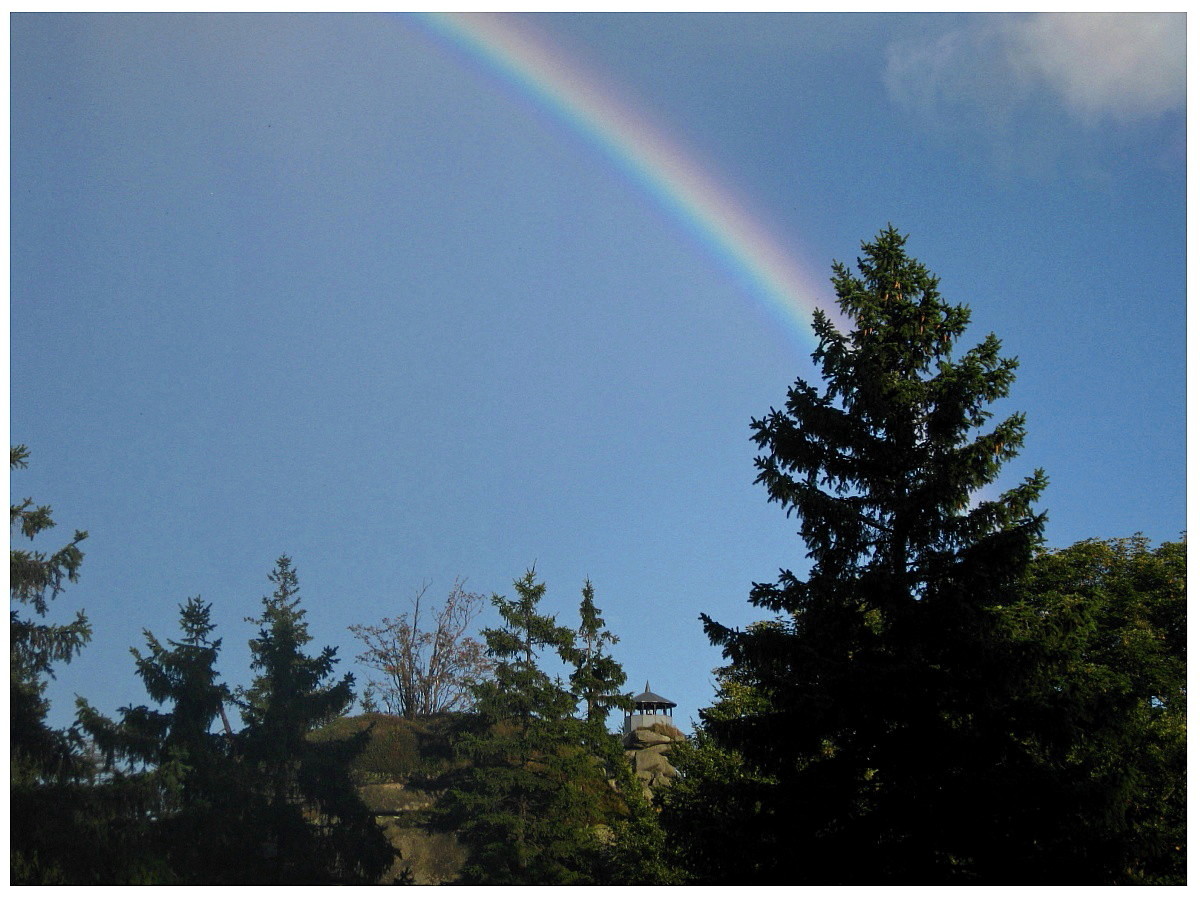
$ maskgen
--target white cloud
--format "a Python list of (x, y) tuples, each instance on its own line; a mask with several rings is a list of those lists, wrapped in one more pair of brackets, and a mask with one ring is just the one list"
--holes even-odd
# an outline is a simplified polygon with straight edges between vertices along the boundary
[(1018, 20), (1011, 30), (1009, 54), (1014, 69), (1026, 71), (1052, 89), (1072, 113), (1089, 123), (1108, 118), (1122, 122), (1154, 118), (1174, 109), (1182, 109), (1186, 100), (1186, 32), (1184, 15), (1119, 13), (1097, 14), (1047, 13)]
[(1013, 116), (1021, 105), (1033, 101), (1039, 92), (1046, 92), (1072, 117), (1091, 126), (1107, 121), (1126, 123), (1149, 120), (1186, 106), (1186, 28), (1183, 14), (1129, 13), (1095, 14), (1048, 13), (1022, 16), (974, 16), (955, 27), (921, 38), (895, 43), (889, 47), (885, 83), (892, 98), (906, 107), (940, 118), (970, 109), (993, 120)]

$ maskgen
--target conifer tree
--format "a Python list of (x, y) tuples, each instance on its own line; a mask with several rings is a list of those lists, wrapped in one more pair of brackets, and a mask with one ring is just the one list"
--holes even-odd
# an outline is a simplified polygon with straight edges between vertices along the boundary
[[(74, 775), (81, 761), (67, 733), (47, 726), (48, 701), (45, 696), (46, 679), (53, 677), (56, 664), (69, 662), (91, 638), (91, 627), (81, 610), (70, 624), (52, 624), (40, 621), (49, 614), (49, 603), (61, 593), (67, 582), (76, 582), (84, 555), (79, 545), (87, 538), (87, 532), (76, 530), (71, 542), (51, 553), (10, 547), (10, 600), (33, 613), (25, 616), (16, 608), (10, 609), (10, 773), (14, 782), (35, 782)], [(28, 497), (18, 504), (10, 504), (10, 529), (31, 541), (55, 526), (50, 506), (38, 506)], [(20, 445), (10, 448), (10, 470), (27, 468), (29, 449)]]
[(210, 729), (222, 712), (224, 703), (232, 698), (227, 686), (219, 682), (215, 666), (221, 642), (212, 638), (211, 606), (194, 597), (180, 607), (180, 623), (183, 636), (181, 641), (169, 640), (165, 646), (149, 630), (144, 631), (148, 651), (147, 656), (131, 647), (139, 676), (153, 702), (170, 705), (167, 710), (153, 709), (145, 705), (121, 708), (121, 721), (116, 724), (89, 706), (82, 697), (77, 702), (80, 722), (92, 736), (100, 750), (111, 759), (119, 756), (137, 766), (174, 770), (181, 779), (182, 801), (190, 799), (195, 787), (182, 786), (191, 779), (183, 774), (206, 770), (214, 757), (219, 756), (226, 738), (212, 733)]
[(136, 866), (139, 859), (161, 861), (155, 877), (178, 883), (225, 883), (247, 879), (246, 866), (234, 863), (242, 858), (246, 835), (240, 825), (251, 799), (244, 791), (246, 779), (237, 771), (228, 732), (214, 732), (232, 695), (215, 670), (222, 641), (212, 637), (211, 606), (194, 597), (180, 607), (181, 640), (159, 641), (151, 631), (144, 631), (148, 653), (132, 649), (138, 674), (158, 709), (143, 705), (122, 708), (120, 721), (114, 722), (91, 707), (82, 697), (77, 700), (78, 722), (91, 737), (110, 770), (120, 763), (106, 784), (114, 799), (148, 797), (154, 801), (131, 804), (141, 809), (138, 817), (108, 822), (107, 831), (121, 830), (137, 838), (124, 865)]
[[(689, 739), (672, 750), (671, 762), (680, 774), (655, 794), (661, 806), (660, 821), (668, 836), (669, 859), (686, 874), (687, 884), (747, 884), (759, 882), (764, 864), (762, 848), (769, 845), (780, 827), (768, 799), (776, 787), (773, 780), (760, 774), (739, 751), (720, 745), (712, 734), (713, 722), (735, 723), (750, 715), (765, 713), (770, 707), (753, 686), (754, 676), (732, 664), (716, 668), (716, 702), (703, 712), (705, 720)], [(751, 623), (749, 631), (777, 629), (780, 624), (772, 620)]]
[[(633, 699), (621, 689), (627, 679), (623, 667), (606, 649), (620, 639), (608, 630), (594, 599), (594, 586), (585, 579), (579, 611), (580, 623), (572, 656), (571, 688), (583, 710), (583, 718), (579, 725), (584, 741), (595, 761), (602, 765), (612, 792), (603, 806), (605, 839), (594, 844), (589, 855), (590, 877), (594, 883), (609, 885), (666, 885), (678, 883), (680, 875), (666, 860), (665, 836), (656, 812), (646, 797), (618, 736), (607, 731), (607, 719), (612, 709), (632, 710)], [(594, 779), (594, 770), (587, 775)]]
[(81, 721), (105, 754), (123, 756), (137, 764), (154, 767), (174, 765), (190, 770), (200, 768), (219, 752), (227, 738), (211, 733), (211, 727), (222, 713), (224, 704), (232, 698), (227, 686), (219, 682), (216, 667), (221, 641), (212, 637), (211, 606), (195, 596), (179, 607), (182, 640), (169, 640), (165, 646), (148, 630), (144, 631), (148, 651), (146, 655), (131, 647), (138, 673), (151, 699), (159, 704), (171, 704), (168, 710), (156, 710), (144, 705), (122, 708), (120, 724), (113, 723), (90, 707), (81, 697), (78, 701)]
[(356, 791), (350, 776), (350, 763), (362, 751), (369, 736), (365, 732), (348, 739), (311, 742), (307, 734), (346, 711), (353, 699), (353, 676), (348, 673), (335, 682), (336, 649), (327, 646), (316, 656), (305, 655), (304, 648), (311, 640), (299, 592), (298, 577), (289, 557), (281, 556), (269, 578), (276, 588), (271, 597), (264, 597), (261, 617), (249, 620), (259, 626), (258, 636), (250, 641), (252, 669), (259, 673), (245, 693), (242, 705), (246, 728), (239, 737), (239, 753), (255, 773), (265, 804), (260, 823), (263, 854), (271, 861), (267, 880), (276, 883), (374, 883), (387, 870), (395, 854)]
[(614, 708), (632, 709), (632, 701), (627, 694), (621, 691), (626, 679), (624, 669), (604, 648), (618, 642), (618, 638), (605, 628), (605, 622), (594, 602), (594, 589), (589, 579), (585, 580), (579, 612), (581, 623), (577, 633), (578, 647), (574, 655), (574, 669), (570, 677), (571, 688), (584, 705), (585, 720), (603, 729), (610, 711)]
[[(473, 763), (447, 796), (446, 822), (468, 841), (472, 853), (462, 879), (468, 883), (558, 885), (671, 883), (676, 876), (663, 862), (663, 833), (616, 738), (604, 729), (608, 710), (624, 702), (617, 691), (624, 678), (623, 670), (603, 649), (617, 639), (605, 630), (590, 582), (584, 586), (578, 647), (575, 633), (540, 610), (546, 588), (531, 570), (515, 583), (516, 598), (492, 597), (504, 626), (482, 632), (495, 665), (492, 679), (476, 684), (476, 728), (461, 740), (460, 751)], [(544, 669), (545, 663), (570, 665), (572, 689)]]
[(797, 379), (784, 407), (752, 422), (759, 475), (771, 499), (797, 518), (811, 565), (805, 578), (784, 568), (775, 582), (753, 585), (750, 602), (777, 615), (780, 626), (737, 631), (703, 617), (706, 631), (764, 707), (730, 718), (708, 715), (704, 722), (723, 747), (740, 752), (772, 788), (758, 799), (773, 824), (759, 851), (759, 879), (787, 882), (858, 883), (968, 881), (1011, 877), (1036, 848), (1037, 770), (1021, 731), (1022, 662), (1012, 654), (998, 611), (1012, 602), (1044, 522), (1032, 508), (1046, 482), (1041, 471), (997, 496), (982, 493), (1023, 444), (1024, 419), (1016, 413), (988, 429), (988, 406), (1008, 394), (1018, 363), (1003, 356), (993, 334), (955, 360), (951, 352), (970, 322), (967, 308), (944, 301), (935, 276), (905, 253), (905, 237), (890, 226), (864, 247), (857, 274), (835, 263), (833, 285), (850, 329), (843, 334), (820, 310), (813, 317), (824, 390)]
[(282, 802), (295, 793), (293, 762), (304, 754), (307, 732), (341, 714), (352, 702), (354, 675), (347, 673), (338, 682), (331, 681), (337, 660), (335, 648), (326, 646), (317, 656), (307, 656), (302, 650), (311, 640), (304, 610), (301, 606), (298, 576), (289, 557), (281, 555), (268, 579), (277, 587), (270, 597), (263, 597), (261, 617), (246, 620), (259, 626), (258, 636), (250, 640), (251, 668), (258, 673), (242, 701), (243, 717), (247, 725), (246, 747), (265, 768), (274, 798)]
[(492, 599), (505, 625), (482, 631), (489, 654), (495, 662), (494, 677), (474, 688), (480, 728), (463, 739), (461, 748), (473, 763), (463, 783), (450, 793), (450, 815), (473, 850), (463, 878), (469, 883), (512, 884), (561, 884), (579, 881), (573, 857), (589, 823), (579, 810), (579, 797), (574, 782), (581, 756), (571, 724), (576, 700), (560, 681), (542, 670), (538, 657), (549, 651), (564, 662), (572, 656), (572, 632), (538, 609), (546, 589), (531, 569), (515, 584), (516, 600), (497, 595)]
[[(80, 545), (88, 533), (76, 529), (72, 541), (53, 551), (19, 548), (19, 538), (33, 542), (55, 526), (51, 508), (27, 499), (10, 504), (10, 726), (10, 879), (13, 884), (67, 883), (78, 872), (90, 871), (88, 859), (76, 865), (88, 848), (79, 839), (88, 829), (80, 824), (87, 788), (81, 785), (96, 769), (74, 729), (52, 728), (47, 721), (50, 705), (45, 692), (59, 665), (70, 662), (91, 639), (91, 627), (82, 611), (77, 612), (72, 622), (59, 624), (47, 621), (51, 604), (69, 583), (77, 580), (84, 555)], [(10, 470), (25, 469), (30, 453), (24, 445), (10, 446)]]

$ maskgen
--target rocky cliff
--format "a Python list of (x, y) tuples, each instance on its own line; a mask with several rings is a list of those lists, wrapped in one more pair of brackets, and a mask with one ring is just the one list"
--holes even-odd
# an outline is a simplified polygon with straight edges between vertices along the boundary
[(678, 772), (669, 761), (670, 751), (677, 742), (685, 740), (683, 733), (673, 726), (661, 723), (656, 723), (650, 726), (635, 729), (622, 737), (622, 743), (648, 798), (652, 795), (652, 790), (667, 783)]

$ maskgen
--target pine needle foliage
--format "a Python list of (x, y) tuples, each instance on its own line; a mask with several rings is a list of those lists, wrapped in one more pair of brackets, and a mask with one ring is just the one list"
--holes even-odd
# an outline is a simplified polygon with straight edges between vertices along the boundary
[(505, 624), (482, 632), (495, 666), (493, 678), (475, 687), (479, 729), (462, 740), (461, 751), (473, 762), (462, 785), (451, 792), (451, 811), (473, 852), (463, 877), (467, 883), (512, 884), (578, 884), (577, 848), (590, 823), (577, 781), (589, 762), (572, 726), (576, 700), (560, 681), (543, 671), (538, 659), (547, 652), (564, 661), (570, 660), (573, 633), (539, 610), (546, 588), (532, 569), (514, 583), (515, 599), (495, 595), (492, 601)]
[[(79, 545), (87, 538), (87, 531), (76, 530), (71, 541), (53, 552), (10, 546), (10, 600), (17, 605), (10, 609), (10, 763), (13, 782), (41, 782), (53, 778), (69, 778), (77, 774), (80, 761), (69, 734), (46, 725), (49, 702), (44, 695), (48, 679), (53, 678), (56, 666), (70, 662), (91, 639), (92, 628), (81, 610), (69, 624), (57, 624), (41, 621), (49, 615), (49, 605), (64, 589), (67, 583), (77, 581), (84, 554)], [(30, 541), (55, 527), (51, 508), (27, 498), (10, 506), (10, 532)], [(10, 447), (10, 470), (28, 468), (29, 450), (23, 445)]]
[[(77, 702), (80, 721), (111, 764), (118, 756), (135, 766), (155, 768), (173, 766), (189, 772), (206, 772), (215, 758), (222, 756), (227, 737), (211, 733), (211, 728), (232, 696), (227, 686), (219, 682), (216, 667), (221, 641), (212, 637), (211, 606), (195, 596), (180, 607), (181, 640), (162, 642), (149, 630), (143, 631), (147, 646), (146, 655), (131, 647), (139, 675), (151, 700), (168, 708), (155, 709), (145, 705), (122, 708), (119, 725), (96, 711), (81, 697)], [(193, 785), (182, 790), (181, 802), (193, 800)]]
[(891, 226), (863, 245), (856, 272), (835, 262), (832, 282), (849, 330), (841, 331), (820, 310), (813, 316), (823, 388), (797, 379), (783, 408), (751, 422), (760, 485), (798, 524), (811, 566), (803, 578), (784, 568), (775, 582), (754, 584), (749, 602), (776, 615), (779, 626), (738, 631), (702, 616), (706, 631), (762, 706), (733, 717), (701, 714), (718, 745), (739, 753), (772, 788), (760, 813), (775, 823), (758, 852), (758, 880), (788, 883), (884, 883), (970, 881), (994, 876), (996, 860), (1027, 848), (1028, 820), (1038, 806), (1028, 792), (1004, 796), (1013, 784), (1028, 784), (1022, 737), (1011, 725), (1011, 698), (1021, 690), (998, 611), (1012, 603), (1045, 519), (1033, 508), (1047, 481), (1041, 470), (994, 497), (985, 491), (1021, 447), (1026, 428), (1019, 412), (992, 425), (989, 406), (1007, 395), (1018, 367), (992, 334), (957, 358), (953, 351), (971, 320), (967, 308), (944, 301), (935, 276), (906, 253), (906, 238)]
[(300, 597), (298, 576), (289, 556), (280, 556), (269, 578), (276, 588), (271, 596), (263, 598), (261, 616), (249, 620), (260, 627), (257, 636), (250, 640), (251, 668), (258, 673), (241, 702), (246, 728), (239, 737), (239, 754), (256, 775), (257, 790), (265, 800), (260, 826), (263, 852), (273, 863), (268, 866), (269, 882), (303, 884), (374, 884), (391, 865), (395, 854), (357, 793), (350, 775), (352, 761), (364, 749), (368, 736), (364, 733), (343, 740), (311, 741), (308, 734), (345, 712), (353, 700), (353, 674), (335, 680), (336, 648), (326, 646), (314, 657), (304, 651), (311, 639)]
[(211, 730), (224, 716), (224, 706), (233, 696), (216, 671), (221, 641), (212, 636), (211, 605), (194, 596), (180, 606), (180, 639), (163, 642), (146, 629), (146, 653), (131, 647), (139, 677), (154, 705), (123, 706), (116, 722), (101, 714), (81, 698), (77, 699), (77, 722), (91, 738), (106, 770), (104, 790), (94, 789), (88, 802), (93, 814), (109, 818), (102, 835), (110, 843), (119, 832), (128, 839), (127, 847), (115, 842), (109, 866), (120, 860), (126, 874), (146, 867), (147, 861), (158, 861), (155, 870), (145, 870), (143, 877), (158, 883), (226, 883), (253, 880), (244, 851), (247, 837), (242, 823), (252, 803), (233, 753), (231, 733)]
[[(541, 610), (546, 588), (532, 569), (514, 583), (515, 597), (493, 596), (493, 602), (504, 624), (482, 631), (494, 664), (493, 677), (475, 685), (475, 725), (459, 740), (458, 751), (469, 763), (445, 801), (445, 824), (455, 829), (471, 849), (461, 880), (476, 884), (570, 885), (658, 882), (670, 874), (662, 862), (663, 836), (615, 736), (608, 734), (603, 724), (609, 709), (626, 699), (615, 694), (625, 675), (602, 649), (616, 639), (606, 632), (590, 584), (584, 585), (580, 647), (575, 644), (577, 633)], [(546, 672), (546, 665), (572, 667), (570, 683)]]
[(610, 711), (615, 708), (625, 710), (632, 709), (632, 698), (621, 690), (626, 680), (624, 669), (611, 654), (605, 652), (606, 647), (616, 644), (619, 639), (605, 627), (605, 621), (596, 605), (594, 588), (590, 580), (585, 580), (579, 609), (580, 626), (576, 634), (578, 642), (573, 654), (574, 667), (570, 677), (571, 688), (584, 705), (585, 720), (603, 730)]

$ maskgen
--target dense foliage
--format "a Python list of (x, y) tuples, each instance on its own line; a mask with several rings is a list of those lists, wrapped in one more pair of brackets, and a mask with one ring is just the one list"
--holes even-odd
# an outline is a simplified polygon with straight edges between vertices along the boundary
[(393, 854), (355, 790), (349, 772), (350, 763), (366, 744), (362, 735), (316, 743), (307, 738), (311, 732), (349, 710), (353, 697), (353, 675), (348, 673), (335, 682), (336, 649), (328, 646), (314, 657), (303, 652), (311, 640), (300, 601), (298, 577), (289, 557), (281, 556), (269, 578), (276, 588), (271, 597), (263, 597), (261, 617), (250, 620), (259, 626), (258, 636), (250, 641), (251, 668), (258, 673), (240, 704), (246, 725), (237, 744), (243, 763), (253, 772), (256, 788), (266, 802), (259, 833), (270, 862), (271, 883), (374, 883), (390, 866)]
[(707, 632), (766, 704), (730, 721), (710, 717), (707, 723), (720, 744), (739, 751), (773, 780), (763, 811), (778, 822), (763, 849), (767, 880), (842, 881), (850, 871), (863, 883), (1011, 878), (1013, 857), (1037, 839), (1027, 828), (1035, 799), (1011, 788), (1029, 783), (1022, 736), (1009, 729), (1007, 705), (1014, 677), (997, 610), (1011, 603), (1043, 524), (1031, 508), (1046, 480), (1040, 472), (998, 498), (971, 503), (1022, 445), (1024, 419), (1017, 413), (987, 431), (988, 405), (1007, 394), (1016, 366), (992, 335), (955, 361), (951, 350), (970, 322), (967, 309), (943, 301), (936, 278), (904, 251), (905, 238), (890, 227), (863, 248), (858, 277), (836, 263), (833, 284), (851, 330), (843, 335), (821, 311), (813, 318), (819, 344), (813, 356), (827, 382), (824, 391), (799, 379), (788, 393), (786, 408), (753, 422), (759, 477), (771, 499), (798, 517), (811, 564), (806, 579), (784, 569), (775, 583), (754, 585), (750, 602), (777, 615), (778, 626), (737, 632), (704, 617)]
[(121, 815), (122, 826), (131, 834), (137, 834), (145, 856), (156, 860), (155, 880), (174, 881), (203, 877), (209, 880), (223, 880), (219, 868), (239, 846), (237, 830), (231, 826), (246, 803), (228, 745), (229, 735), (214, 734), (210, 729), (231, 697), (228, 688), (218, 681), (217, 660), (221, 641), (212, 638), (211, 606), (191, 597), (180, 609), (181, 640), (163, 643), (146, 630), (147, 655), (132, 649), (139, 675), (157, 709), (144, 705), (121, 708), (121, 719), (116, 723), (94, 709), (81, 697), (77, 702), (79, 723), (92, 739), (108, 773), (106, 783), (113, 796), (143, 797), (142, 806)]
[(785, 568), (775, 582), (754, 585), (750, 603), (775, 615), (768, 623), (738, 632), (703, 616), (708, 636), (722, 647), (742, 706), (731, 716), (728, 703), (702, 713), (704, 728), (715, 749), (740, 755), (761, 787), (739, 798), (746, 828), (760, 828), (753, 880), (771, 883), (1029, 883), (1118, 880), (1098, 818), (1116, 815), (1117, 787), (1098, 762), (1080, 759), (1095, 721), (1093, 704), (1106, 701), (1083, 643), (1099, 621), (1056, 631), (1047, 624), (1054, 603), (1029, 585), (1044, 518), (1032, 509), (1046, 481), (1041, 471), (999, 495), (986, 489), (1023, 443), (1023, 417), (1017, 413), (990, 427), (988, 406), (1006, 395), (1017, 368), (992, 334), (955, 359), (952, 350), (970, 322), (967, 309), (942, 300), (936, 278), (905, 252), (905, 238), (890, 227), (864, 246), (856, 274), (835, 263), (833, 283), (850, 331), (843, 333), (818, 311), (814, 320), (824, 390), (800, 380), (789, 390), (786, 407), (752, 423), (759, 476), (771, 499), (798, 517), (811, 566), (803, 579)]
[(610, 711), (615, 708), (626, 709), (632, 708), (627, 694), (622, 693), (625, 677), (623, 667), (609, 654), (605, 652), (605, 647), (617, 643), (618, 638), (605, 628), (605, 622), (594, 602), (594, 589), (589, 579), (584, 585), (579, 609), (580, 625), (576, 635), (579, 644), (568, 655), (574, 666), (570, 676), (571, 689), (582, 704), (586, 722), (603, 730)]
[[(477, 726), (460, 742), (461, 752), (471, 763), (447, 801), (447, 819), (467, 842), (472, 852), (462, 880), (471, 884), (595, 884), (635, 878), (641, 867), (658, 861), (637, 857), (619, 862), (632, 840), (661, 850), (661, 837), (616, 743), (603, 727), (604, 716), (617, 699), (610, 694), (625, 678), (618, 665), (600, 651), (611, 640), (594, 605), (591, 584), (585, 585), (582, 605), (584, 648), (575, 647), (576, 634), (539, 609), (546, 589), (532, 570), (514, 584), (516, 599), (496, 595), (492, 600), (505, 624), (483, 631), (489, 654), (495, 661), (494, 677), (475, 686)], [(563, 664), (575, 664), (572, 681), (578, 686), (578, 694), (542, 667), (542, 654), (550, 654)], [(585, 715), (577, 715), (582, 702)]]
[[(77, 581), (84, 554), (79, 546), (88, 533), (77, 530), (69, 543), (51, 552), (18, 548), (13, 539), (13, 531), (31, 542), (55, 525), (50, 506), (36, 506), (30, 497), (18, 503), (10, 504), (10, 783), (11, 867), (13, 882), (57, 882), (69, 877), (63, 868), (63, 833), (68, 829), (91, 832), (90, 823), (103, 820), (84, 809), (93, 793), (80, 791), (77, 782), (90, 776), (93, 761), (82, 751), (75, 731), (51, 728), (47, 723), (49, 704), (44, 693), (48, 678), (54, 677), (56, 665), (68, 663), (89, 641), (92, 630), (81, 610), (69, 624), (46, 623), (50, 604), (69, 582)], [(21, 445), (10, 448), (10, 470), (27, 468), (29, 451)], [(75, 863), (90, 873), (91, 853), (78, 854)]]
[(1040, 718), (1051, 734), (1042, 747), (1056, 790), (1055, 851), (1064, 880), (1124, 883), (1183, 883), (1186, 878), (1186, 539), (1153, 548), (1141, 535), (1126, 539), (1083, 541), (1062, 550), (1037, 554), (1022, 601), (1010, 611), (1014, 634), (1040, 661), (1039, 678), (1032, 691)]

